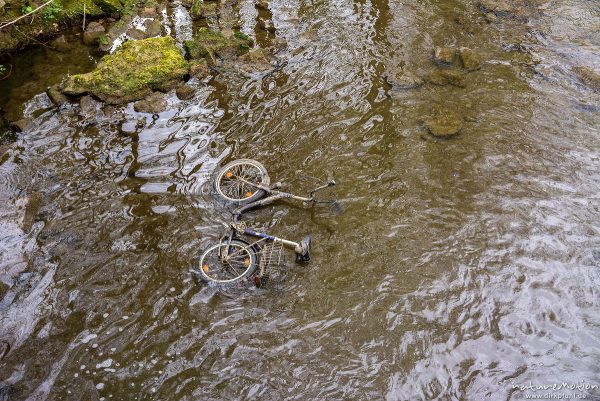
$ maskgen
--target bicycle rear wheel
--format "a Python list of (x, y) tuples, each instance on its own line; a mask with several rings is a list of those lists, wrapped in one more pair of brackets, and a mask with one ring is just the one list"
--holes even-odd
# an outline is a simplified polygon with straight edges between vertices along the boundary
[(224, 166), (216, 175), (214, 183), (215, 189), (218, 195), (226, 201), (238, 204), (244, 204), (253, 202), (265, 196), (266, 192), (256, 186), (259, 185), (268, 187), (270, 183), (270, 179), (264, 166), (260, 163), (254, 160), (248, 159), (240, 159), (231, 162)]
[(258, 258), (256, 253), (252, 247), (246, 242), (241, 240), (235, 239), (228, 245), (225, 243), (216, 244), (208, 248), (200, 258), (199, 265), (199, 274), (207, 281), (223, 284), (230, 284), (244, 279), (250, 276), (256, 271)]

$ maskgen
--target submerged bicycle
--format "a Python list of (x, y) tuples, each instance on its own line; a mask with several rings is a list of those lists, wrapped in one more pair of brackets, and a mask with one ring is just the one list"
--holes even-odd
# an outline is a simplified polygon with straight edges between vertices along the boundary
[[(291, 247), (296, 254), (296, 260), (306, 262), (310, 260), (311, 237), (307, 235), (301, 241), (296, 242), (253, 230), (241, 221), (243, 213), (254, 208), (267, 205), (281, 199), (292, 199), (308, 203), (332, 202), (315, 200), (315, 193), (335, 185), (335, 181), (330, 177), (321, 185), (311, 191), (307, 197), (299, 196), (279, 190), (283, 185), (279, 182), (272, 185), (266, 169), (260, 162), (248, 159), (241, 159), (230, 162), (218, 171), (214, 180), (214, 188), (217, 195), (224, 200), (239, 206), (233, 212), (232, 220), (219, 242), (211, 246), (201, 255), (198, 267), (191, 271), (205, 281), (221, 284), (232, 284), (253, 277), (256, 285), (260, 287), (266, 283), (272, 271), (280, 265), (283, 246)], [(250, 243), (241, 238), (241, 234), (259, 239)]]

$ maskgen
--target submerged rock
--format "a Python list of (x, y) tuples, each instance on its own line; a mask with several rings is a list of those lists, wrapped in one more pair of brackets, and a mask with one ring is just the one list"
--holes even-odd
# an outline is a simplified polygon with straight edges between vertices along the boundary
[(121, 48), (111, 55), (104, 56), (94, 71), (89, 73), (70, 76), (61, 84), (61, 89), (64, 94), (77, 96), (88, 93), (110, 104), (121, 104), (141, 99), (150, 94), (155, 90), (169, 90), (178, 84), (189, 72), (189, 66), (170, 37), (153, 38), (136, 41), (126, 41)]
[(466, 83), (464, 77), (465, 74), (455, 70), (451, 69), (437, 69), (428, 73), (425, 79), (429, 83), (440, 86), (451, 85), (462, 88), (466, 87)]
[(50, 42), (50, 46), (57, 51), (62, 52), (68, 52), (71, 48), (72, 46), (68, 43), (66, 38), (65, 35), (61, 35), (56, 38)]
[(600, 75), (593, 70), (589, 68), (585, 67), (573, 67), (572, 70), (577, 76), (580, 81), (595, 91), (600, 93)]
[(164, 94), (159, 92), (154, 92), (145, 98), (134, 103), (134, 111), (141, 112), (153, 114), (157, 114), (165, 110), (167, 105), (166, 99)]
[(441, 64), (451, 64), (455, 61), (456, 50), (452, 48), (448, 47), (436, 47), (434, 51), (434, 62)]
[(248, 72), (264, 71), (272, 69), (272, 66), (268, 57), (268, 56), (264, 50), (260, 48), (258, 48), (247, 53), (241, 56), (239, 60), (242, 64), (242, 69)]
[(83, 96), (80, 100), (79, 104), (80, 106), (82, 116), (86, 117), (90, 117), (94, 116), (97, 112), (99, 105), (99, 103), (90, 96)]
[(525, 1), (521, 0), (480, 0), (479, 3), (480, 8), (486, 13), (486, 17), (491, 17), (492, 15), (498, 17), (513, 18), (521, 20), (525, 20), (532, 15), (539, 11), (539, 6), (547, 2), (547, 0), (529, 0)]
[(426, 127), (432, 136), (440, 138), (446, 138), (457, 134), (462, 128), (463, 124), (463, 120), (462, 116), (455, 112), (447, 110), (440, 110), (435, 114), (424, 121)]
[(88, 25), (83, 35), (83, 40), (84, 44), (88, 45), (92, 45), (97, 44), (100, 37), (105, 34), (105, 29), (100, 23), (96, 22), (92, 22), (88, 24)]
[(482, 60), (478, 53), (468, 48), (461, 48), (459, 51), (459, 55), (463, 68), (469, 71), (474, 71), (480, 69), (482, 65)]
[(417, 88), (423, 84), (423, 79), (416, 75), (410, 72), (406, 72), (401, 69), (400, 70), (386, 75), (386, 81), (395, 88), (405, 90)]
[(253, 45), (253, 40), (241, 32), (236, 32), (229, 37), (225, 37), (221, 32), (212, 31), (206, 28), (201, 28), (197, 33), (192, 40), (185, 41), (185, 46), (188, 56), (193, 59), (200, 59), (206, 57), (214, 61), (218, 58), (229, 60), (234, 59), (248, 52)]

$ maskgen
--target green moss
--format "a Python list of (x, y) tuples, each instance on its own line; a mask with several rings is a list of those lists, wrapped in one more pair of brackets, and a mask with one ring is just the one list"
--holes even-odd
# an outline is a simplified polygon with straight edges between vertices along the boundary
[(110, 42), (108, 36), (106, 35), (101, 35), (98, 39), (98, 41), (99, 45), (103, 46), (107, 46)]
[(240, 31), (236, 31), (234, 34), (234, 37), (245, 41), (251, 40), (249, 36)]
[(154, 90), (165, 90), (179, 82), (189, 71), (189, 66), (170, 37), (162, 37), (126, 42), (115, 54), (104, 56), (95, 70), (90, 73), (71, 76), (63, 82), (62, 89), (65, 94), (76, 95), (89, 93), (109, 103), (117, 104), (128, 102), (142, 98)]
[(253, 40), (241, 32), (237, 32), (227, 39), (221, 32), (212, 31), (206, 28), (201, 28), (197, 33), (192, 40), (185, 42), (185, 46), (188, 56), (193, 59), (198, 59), (208, 57), (214, 61), (216, 57), (225, 58), (231, 58), (239, 56), (247, 52), (253, 45)]

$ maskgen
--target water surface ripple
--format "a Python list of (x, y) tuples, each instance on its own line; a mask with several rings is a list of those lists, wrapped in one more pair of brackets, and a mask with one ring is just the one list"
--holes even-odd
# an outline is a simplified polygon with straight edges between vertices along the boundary
[[(570, 67), (584, 65), (598, 69), (600, 16), (593, 2), (578, 0), (534, 2), (527, 20), (498, 17), (488, 21), (475, 0), (425, 1), (276, 0), (270, 5), (276, 32), (289, 46), (278, 56), (281, 68), (267, 74), (227, 73), (200, 89), (195, 99), (184, 103), (171, 96), (169, 110), (155, 119), (127, 108), (125, 116), (133, 134), (125, 135), (110, 115), (81, 118), (76, 107), (47, 111), (37, 118), (35, 128), (23, 134), (0, 166), (1, 217), (0, 254), (1, 280), (9, 286), (0, 304), (0, 376), (7, 399), (56, 400), (384, 399), (389, 400), (518, 400), (512, 384), (578, 382), (600, 383), (600, 138), (599, 95), (576, 79)], [(308, 208), (282, 203), (253, 212), (248, 221), (293, 239), (311, 232), (315, 251), (309, 266), (296, 265), (288, 253), (288, 272), (269, 288), (222, 291), (194, 282), (188, 270), (201, 250), (216, 240), (230, 215), (210, 194), (210, 177), (216, 167), (234, 158), (253, 158), (265, 163), (272, 177), (301, 192), (311, 187), (300, 175), (320, 175), (332, 169), (339, 184), (334, 191), (344, 208), (340, 215), (325, 207)], [(387, 73), (399, 67), (419, 74), (436, 68), (430, 57), (436, 44), (475, 48), (486, 60), (482, 69), (468, 74), (465, 87), (425, 85), (413, 90), (395, 90), (384, 80)], [(438, 142), (424, 136), (423, 119), (438, 107), (456, 108), (466, 119), (460, 136)]]

